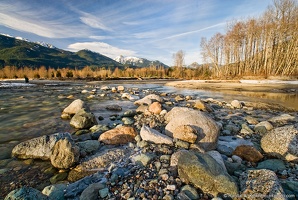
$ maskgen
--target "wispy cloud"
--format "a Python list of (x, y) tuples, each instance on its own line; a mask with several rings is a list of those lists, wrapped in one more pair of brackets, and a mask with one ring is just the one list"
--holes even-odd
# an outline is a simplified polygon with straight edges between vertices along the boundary
[(213, 28), (220, 26), (222, 26), (226, 25), (226, 22), (221, 22), (223, 23), (220, 23), (210, 26), (202, 28), (197, 30), (185, 32), (178, 34), (172, 35), (161, 39), (171, 39), (179, 37), (181, 37), (192, 34), (200, 32)]
[(96, 36), (92, 36), (88, 37), (91, 39), (100, 40), (112, 39), (114, 37), (110, 36), (102, 36), (104, 35), (100, 36), (102, 35), (98, 35)]
[[(47, 10), (43, 8), (41, 9), (32, 9), (29, 5), (18, 2), (14, 5), (7, 7), (7, 4), (0, 2), (0, 25), (16, 30), (23, 32), (28, 32), (40, 36), (50, 38), (61, 38), (78, 37), (82, 37), (87, 34), (91, 34), (89, 30), (77, 24), (76, 25), (72, 24), (64, 25), (69, 21), (63, 21), (65, 20), (62, 16), (59, 21), (56, 18), (52, 19), (52, 16), (48, 17), (47, 14)], [(58, 15), (58, 11), (54, 12), (51, 12), (51, 15)]]
[(90, 14), (82, 12), (83, 14), (84, 15), (80, 17), (80, 20), (85, 24), (93, 28), (98, 29), (104, 30), (107, 31), (112, 31), (112, 29), (108, 27), (104, 24), (100, 18)]
[(132, 56), (136, 55), (136, 52), (131, 50), (122, 49), (108, 44), (103, 42), (81, 42), (83, 43), (78, 43), (70, 44), (68, 47), (69, 50), (74, 51), (82, 50), (83, 49), (87, 49), (102, 54), (111, 58), (114, 58), (120, 55), (127, 56)]

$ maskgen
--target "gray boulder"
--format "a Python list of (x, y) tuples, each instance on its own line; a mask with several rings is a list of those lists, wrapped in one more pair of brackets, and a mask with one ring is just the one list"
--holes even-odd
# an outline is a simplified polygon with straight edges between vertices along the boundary
[(212, 194), (216, 196), (220, 193), (227, 194), (232, 196), (234, 195), (238, 195), (238, 189), (237, 184), (230, 175), (225, 172), (225, 171), (217, 161), (213, 159), (210, 155), (202, 153), (196, 153), (188, 151), (181, 151), (180, 155), (178, 159), (178, 173), (181, 180), (187, 184), (192, 183), (196, 187), (200, 188), (203, 192)]
[(51, 162), (51, 163), (54, 167), (59, 168), (67, 169), (71, 167), (79, 161), (80, 151), (79, 147), (71, 140), (67, 138), (57, 141), (53, 148), (52, 153), (50, 158)]
[(95, 118), (94, 114), (88, 112), (87, 113), (85, 109), (81, 109), (73, 116), (70, 122), (70, 125), (77, 129), (88, 129), (97, 124), (96, 118)]
[(298, 161), (298, 129), (293, 125), (287, 125), (289, 126), (280, 127), (272, 130), (262, 137), (261, 142), (261, 146), (264, 151), (268, 154), (272, 156), (276, 157), (280, 159), (284, 159), (288, 161)]
[(144, 125), (143, 125), (140, 131), (140, 135), (143, 140), (151, 142), (157, 144), (173, 144), (173, 140), (169, 136), (162, 134), (156, 130), (150, 128)]
[(248, 171), (242, 173), (239, 179), (241, 192), (240, 196), (246, 196), (246, 199), (250, 200), (259, 199), (270, 199), (283, 200), (287, 199), (284, 192), (282, 187), (278, 180), (278, 178), (274, 172), (270, 170), (264, 169), (260, 169), (262, 170), (246, 170)]
[(5, 198), (5, 200), (23, 200), (21, 199), (28, 200), (48, 200), (48, 197), (40, 192), (39, 190), (29, 187), (28, 187), (25, 186), (18, 189), (16, 189), (10, 192)]
[(87, 108), (87, 107), (85, 103), (83, 103), (85, 102), (79, 99), (77, 99), (75, 100), (63, 110), (61, 117), (61, 118), (65, 119), (69, 119), (73, 116), (80, 110), (84, 108), (88, 109)]
[(71, 138), (71, 135), (68, 133), (58, 133), (50, 135), (46, 135), (35, 138), (22, 142), (14, 147), (12, 151), (12, 156), (15, 157), (25, 159), (31, 158), (36, 159), (49, 160), (52, 152), (52, 150), (57, 141), (61, 139), (67, 138)]
[[(219, 128), (215, 121), (204, 113), (200, 111), (187, 108), (179, 107), (175, 107), (165, 115), (165, 118), (168, 123), (165, 128), (165, 134), (171, 137), (174, 135), (179, 135), (175, 131), (180, 130), (178, 127), (185, 125), (191, 126), (196, 131), (197, 135), (196, 143), (206, 151), (215, 149), (219, 135)], [(184, 133), (179, 133), (182, 134)]]

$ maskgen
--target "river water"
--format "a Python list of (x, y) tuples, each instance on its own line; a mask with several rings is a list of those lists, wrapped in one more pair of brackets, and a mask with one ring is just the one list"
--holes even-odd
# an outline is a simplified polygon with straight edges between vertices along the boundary
[[(114, 113), (105, 109), (106, 105), (115, 104), (121, 105), (123, 112), (128, 109), (135, 109), (136, 107), (131, 101), (119, 99), (117, 100), (109, 100), (102, 98), (87, 99), (87, 95), (80, 92), (85, 89), (90, 90), (93, 88), (100, 88), (103, 86), (108, 86), (110, 87), (122, 85), (126, 88), (138, 88), (141, 90), (149, 90), (173, 94), (190, 95), (195, 98), (199, 98), (203, 99), (212, 98), (218, 100), (223, 100), (229, 102), (236, 99), (243, 101), (269, 102), (281, 105), (287, 107), (291, 107), (298, 110), (298, 93), (264, 93), (228, 91), (222, 92), (204, 90), (190, 89), (181, 89), (168, 86), (164, 86), (165, 81), (144, 82), (120, 81), (95, 82), (90, 84), (82, 82), (68, 82), (32, 81), (28, 85), (18, 81), (2, 81), (0, 84), (0, 160), (5, 159), (10, 157), (11, 149), (17, 144), (22, 141), (42, 135), (52, 134), (58, 132), (72, 132), (76, 131), (69, 125), (69, 120), (62, 120), (60, 117), (62, 110), (74, 100), (79, 98), (86, 102), (96, 117), (101, 116), (109, 120), (109, 116)], [(74, 99), (65, 98), (70, 95), (74, 95)], [(113, 122), (104, 121), (108, 124)]]

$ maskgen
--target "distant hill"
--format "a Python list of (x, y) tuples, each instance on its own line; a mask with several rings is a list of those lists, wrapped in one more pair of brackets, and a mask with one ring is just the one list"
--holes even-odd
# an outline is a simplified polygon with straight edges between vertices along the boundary
[(110, 58), (98, 53), (93, 52), (88, 50), (81, 50), (76, 53), (59, 49), (49, 44), (41, 42), (31, 42), (25, 39), (21, 38), (16, 38), (6, 35), (0, 34), (0, 67), (8, 66), (25, 67), (23, 66), (32, 67), (38, 67), (42, 66), (56, 68), (60, 67), (61, 68), (65, 67), (74, 68), (82, 68), (86, 66), (95, 67), (116, 68), (114, 67), (122, 68), (123, 65)]
[(153, 61), (147, 60), (149, 59), (134, 57), (125, 57), (121, 55), (121, 56), (116, 57), (114, 60), (126, 66), (135, 67), (142, 67), (157, 66), (161, 66), (166, 68), (170, 67), (157, 60)]

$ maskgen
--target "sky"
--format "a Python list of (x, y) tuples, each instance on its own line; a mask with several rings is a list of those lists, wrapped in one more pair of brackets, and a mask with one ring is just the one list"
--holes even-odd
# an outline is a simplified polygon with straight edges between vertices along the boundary
[(113, 59), (119, 55), (145, 58), (151, 60), (158, 60), (170, 66), (174, 64), (173, 54), (181, 50), (185, 52), (185, 64), (188, 65), (194, 62), (202, 63), (202, 57), (200, 51), (200, 42), (202, 37), (210, 38), (217, 32), (224, 34), (228, 23), (237, 20), (241, 20), (259, 16), (272, 4), (272, 0), (12, 0), (0, 0), (0, 33), (8, 34), (17, 37), (22, 37), (34, 42), (41, 41), (52, 44), (58, 48), (75, 52), (85, 48), (100, 53)]

